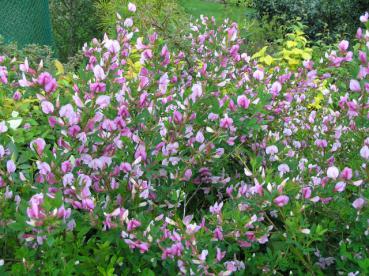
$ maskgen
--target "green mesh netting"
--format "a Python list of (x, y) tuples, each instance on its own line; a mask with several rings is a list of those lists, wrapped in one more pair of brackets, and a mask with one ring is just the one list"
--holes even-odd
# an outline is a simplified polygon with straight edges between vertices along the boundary
[(4, 37), (6, 42), (16, 41), (21, 46), (34, 43), (48, 45), (52, 45), (52, 35), (48, 4), (48, 0), (0, 0), (0, 35)]

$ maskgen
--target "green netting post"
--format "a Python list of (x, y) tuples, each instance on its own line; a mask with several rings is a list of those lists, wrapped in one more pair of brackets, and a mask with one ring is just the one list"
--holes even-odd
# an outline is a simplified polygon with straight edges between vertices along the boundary
[(48, 45), (52, 46), (53, 43), (52, 38), (52, 34), (49, 10), (48, 0), (0, 0), (0, 35), (3, 36), (6, 42), (17, 42), (18, 45), (22, 46), (35, 43), (36, 44)]

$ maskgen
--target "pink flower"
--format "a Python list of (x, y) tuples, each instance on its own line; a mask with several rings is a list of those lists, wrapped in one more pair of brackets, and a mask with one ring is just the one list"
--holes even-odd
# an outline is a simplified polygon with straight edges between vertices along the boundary
[(63, 173), (67, 173), (71, 171), (72, 170), (72, 166), (71, 162), (67, 160), (68, 161), (64, 161), (61, 165), (61, 169)]
[(259, 70), (257, 70), (253, 73), (253, 77), (257, 80), (259, 81), (263, 80), (264, 76), (264, 72), (263, 71), (258, 69)]
[(205, 139), (203, 134), (202, 131), (198, 131), (195, 140), (196, 138), (196, 142), (201, 143), (203, 143)]
[(8, 160), (7, 163), (7, 172), (10, 174), (15, 172), (16, 170), (16, 166), (13, 160)]
[(42, 206), (41, 206), (43, 202), (43, 194), (39, 193), (41, 194), (36, 194), (32, 196), (29, 202), (30, 207), (27, 208), (27, 214), (29, 218), (34, 219), (41, 219), (45, 217), (45, 214), (43, 213)]
[(192, 94), (188, 97), (195, 103), (197, 98), (201, 97), (203, 93), (201, 84), (199, 83), (195, 84), (194, 84), (192, 88)]
[(97, 81), (105, 80), (106, 76), (103, 69), (100, 65), (96, 65), (93, 69), (94, 74)]
[(51, 169), (48, 163), (44, 162), (37, 161), (36, 163), (41, 175), (48, 175), (51, 171)]
[(341, 177), (346, 180), (350, 180), (352, 177), (352, 169), (347, 167), (346, 167), (342, 170), (341, 175)]
[(184, 173), (184, 180), (189, 181), (191, 179), (192, 175), (192, 170), (191, 169), (187, 169)]
[(1, 121), (3, 122), (0, 122), (0, 133), (4, 133), (7, 132), (8, 128), (6, 125), (5, 121)]
[(356, 79), (351, 79), (350, 82), (350, 90), (355, 92), (359, 92), (361, 91), (361, 87), (359, 81), (355, 80)]
[(132, 18), (126, 18), (124, 22), (124, 26), (127, 28), (129, 28), (133, 26), (133, 22)]
[(47, 93), (53, 92), (55, 91), (57, 87), (57, 83), (55, 79), (47, 72), (44, 72), (39, 75), (38, 80), (37, 80), (39, 85), (43, 85), (44, 89)]
[(238, 96), (237, 100), (237, 104), (241, 107), (245, 109), (247, 109), (249, 106), (251, 101), (244, 95), (240, 95), (242, 96)]
[(285, 195), (282, 195), (278, 196), (278, 197), (274, 199), (274, 202), (277, 206), (282, 207), (288, 204), (289, 201), (289, 197)]
[(228, 117), (225, 117), (221, 119), (220, 122), (220, 127), (223, 128), (231, 128), (233, 124), (233, 119)]
[(144, 162), (145, 161), (147, 157), (146, 149), (144, 145), (142, 144), (140, 144), (137, 149), (135, 155), (135, 159), (139, 158), (140, 156)]
[(327, 176), (332, 179), (336, 179), (339, 175), (339, 169), (337, 168), (338, 167), (332, 166), (328, 168), (327, 172)]
[(52, 103), (48, 101), (42, 101), (41, 103), (41, 107), (42, 111), (46, 114), (49, 114), (54, 112), (54, 107)]
[(222, 253), (221, 248), (220, 250), (217, 246), (217, 251), (216, 258), (217, 262), (219, 262), (225, 257), (226, 253), (226, 251), (223, 251)]
[(20, 67), (20, 71), (27, 73), (29, 70), (29, 65), (28, 60), (29, 59), (25, 58), (24, 64), (20, 64), (19, 69)]
[(362, 23), (366, 23), (369, 19), (369, 15), (368, 12), (365, 12), (365, 14), (361, 16), (360, 15), (360, 20)]
[(103, 109), (109, 106), (110, 104), (110, 97), (105, 95), (102, 95), (97, 98), (96, 103), (101, 109)]
[(22, 98), (22, 94), (17, 90), (13, 95), (13, 99), (16, 101), (18, 101)]
[(349, 42), (347, 40), (343, 40), (339, 43), (338, 47), (341, 52), (345, 52), (348, 48), (349, 46)]
[(5, 149), (1, 144), (0, 146), (0, 159), (2, 159), (5, 155)]
[(362, 209), (365, 203), (365, 200), (363, 198), (359, 198), (355, 200), (352, 204), (352, 206), (356, 209), (360, 209), (358, 210)]
[(129, 11), (134, 13), (135, 11), (136, 13), (136, 5), (130, 2), (129, 1), (128, 8)]
[(277, 81), (273, 83), (271, 89), (271, 91), (272, 95), (277, 96), (282, 89), (282, 86), (280, 82), (278, 81)]
[(310, 187), (305, 187), (303, 188), (302, 189), (302, 194), (303, 198), (308, 199), (312, 196), (311, 195), (312, 192)]
[(274, 145), (270, 146), (269, 145), (266, 149), (266, 154), (271, 155), (276, 155), (274, 154), (278, 153), (278, 148)]
[(113, 40), (107, 39), (104, 44), (105, 47), (110, 53), (115, 54), (119, 53), (120, 49), (120, 45), (118, 41), (117, 40)]
[(34, 140), (30, 143), (30, 147), (31, 149), (36, 151), (38, 155), (40, 155), (41, 156), (43, 152), (46, 145), (46, 144), (45, 140), (41, 138), (38, 138)]
[(105, 83), (97, 82), (95, 83), (91, 83), (90, 86), (90, 91), (96, 93), (101, 92), (105, 92), (106, 88), (106, 84)]
[(289, 166), (286, 164), (282, 164), (278, 166), (278, 171), (279, 171), (281, 176), (283, 176), (286, 172), (287, 174), (290, 170)]
[(127, 224), (127, 231), (130, 232), (139, 227), (141, 224), (138, 220), (132, 219), (133, 220), (129, 220)]
[(173, 119), (176, 124), (181, 124), (183, 119), (183, 117), (181, 113), (177, 110), (175, 110), (173, 114)]
[(335, 185), (334, 191), (337, 192), (343, 192), (345, 190), (346, 184), (346, 183), (341, 181), (339, 182)]
[(222, 202), (218, 204), (218, 202), (217, 202), (212, 206), (210, 207), (210, 211), (212, 214), (216, 214), (219, 215), (223, 206), (223, 202)]
[(360, 151), (360, 156), (365, 159), (368, 160), (369, 160), (369, 147), (366, 145), (362, 147)]

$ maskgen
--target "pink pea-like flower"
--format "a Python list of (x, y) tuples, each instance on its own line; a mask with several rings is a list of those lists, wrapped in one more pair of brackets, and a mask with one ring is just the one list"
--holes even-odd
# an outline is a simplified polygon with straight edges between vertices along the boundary
[(115, 54), (119, 53), (120, 49), (120, 45), (118, 41), (117, 40), (113, 40), (107, 39), (104, 44), (105, 47), (110, 53)]
[(1, 144), (0, 146), (0, 159), (4, 157), (5, 155), (5, 149)]
[(16, 101), (18, 101), (22, 98), (22, 94), (18, 91), (16, 91), (13, 95), (13, 99)]
[(341, 181), (339, 182), (335, 185), (334, 191), (337, 192), (343, 192), (345, 190), (346, 184), (346, 183)]
[(262, 70), (259, 69), (257, 70), (253, 73), (254, 80), (255, 79), (259, 81), (263, 80), (264, 78), (264, 72)]
[(45, 91), (48, 93), (54, 92), (55, 91), (57, 87), (57, 83), (55, 79), (47, 72), (44, 72), (40, 74), (37, 80), (38, 84), (43, 86)]
[(365, 201), (363, 198), (359, 198), (355, 200), (352, 204), (353, 207), (358, 210), (362, 209), (366, 202)]
[(238, 96), (237, 101), (238, 106), (243, 107), (241, 108), (247, 109), (249, 106), (251, 102), (245, 95), (240, 95), (242, 96)]
[(222, 252), (220, 248), (217, 247), (216, 261), (219, 262), (225, 257), (226, 253), (226, 251), (224, 251)]
[(355, 80), (356, 79), (351, 79), (350, 82), (350, 90), (355, 92), (359, 92), (361, 91), (361, 87), (359, 81)]
[(364, 23), (368, 22), (369, 18), (369, 16), (368, 12), (365, 12), (365, 14), (360, 16), (360, 20), (363, 24)]
[(3, 122), (0, 122), (0, 133), (4, 133), (7, 132), (8, 128), (6, 125), (5, 121), (1, 121)]
[(306, 187), (302, 188), (302, 194), (303, 198), (308, 199), (311, 197), (312, 192), (310, 187)]
[(140, 144), (137, 149), (135, 155), (135, 159), (139, 158), (140, 156), (144, 162), (145, 161), (147, 157), (146, 149), (144, 145), (142, 144)]
[(138, 220), (132, 219), (133, 220), (129, 220), (127, 224), (127, 231), (130, 232), (139, 227), (141, 224)]
[(187, 169), (184, 173), (184, 180), (189, 181), (191, 179), (192, 175), (192, 170), (191, 169)]
[(183, 116), (182, 116), (181, 112), (180, 112), (177, 110), (176, 109), (173, 113), (173, 119), (176, 124), (181, 124), (183, 120)]
[(126, 18), (124, 22), (124, 26), (127, 28), (129, 28), (133, 26), (133, 19), (131, 18)]
[(45, 148), (46, 144), (45, 140), (41, 138), (38, 138), (34, 140), (30, 143), (30, 148), (35, 151), (37, 152), (37, 154), (41, 156)]
[(195, 84), (194, 84), (192, 88), (192, 94), (188, 97), (194, 102), (196, 102), (196, 99), (202, 96), (203, 93), (201, 84), (199, 83)]
[(278, 170), (282, 176), (286, 173), (288, 173), (290, 170), (289, 166), (286, 164), (282, 164), (278, 166)]
[(352, 174), (352, 170), (353, 169), (346, 167), (342, 170), (341, 175), (341, 177), (346, 180), (350, 180), (352, 178), (353, 172)]
[(278, 197), (274, 199), (274, 202), (277, 206), (282, 207), (288, 204), (289, 201), (289, 197), (285, 195), (282, 195), (278, 196)]
[(201, 143), (203, 143), (205, 139), (203, 134), (202, 131), (198, 131), (196, 135), (196, 142)]
[(97, 98), (96, 103), (101, 109), (103, 109), (109, 106), (110, 104), (110, 97), (105, 95), (102, 95)]
[(7, 167), (7, 172), (10, 174), (15, 172), (16, 170), (16, 166), (13, 160), (8, 160), (6, 165)]
[(210, 208), (210, 212), (213, 214), (220, 214), (221, 210), (223, 206), (223, 202), (222, 202), (218, 204), (218, 202), (217, 202), (212, 206)]
[(61, 169), (63, 173), (67, 173), (71, 171), (72, 170), (72, 166), (71, 162), (67, 160), (68, 161), (64, 161), (61, 165)]
[(136, 13), (136, 5), (130, 2), (129, 1), (128, 8), (129, 11), (134, 13), (135, 11)]
[(100, 65), (96, 65), (93, 69), (94, 74), (97, 81), (105, 80), (106, 76), (103, 69)]
[(51, 169), (48, 163), (44, 162), (37, 161), (37, 166), (41, 175), (48, 175), (51, 171)]
[(266, 149), (266, 154), (270, 155), (274, 155), (278, 153), (278, 148), (274, 145), (270, 146), (269, 145)]
[(369, 147), (366, 145), (362, 147), (360, 151), (360, 156), (365, 159), (368, 160), (369, 160)]
[(327, 176), (332, 179), (336, 179), (339, 175), (339, 169), (337, 168), (338, 167), (332, 166), (328, 168), (327, 172)]
[(225, 117), (221, 119), (220, 122), (220, 127), (223, 128), (231, 128), (233, 123), (233, 119), (228, 117)]
[(271, 87), (271, 91), (272, 95), (277, 96), (282, 89), (282, 86), (280, 82), (278, 81), (277, 81), (273, 83)]
[(345, 52), (348, 48), (349, 46), (349, 42), (347, 40), (343, 40), (339, 43), (338, 47), (341, 52)]

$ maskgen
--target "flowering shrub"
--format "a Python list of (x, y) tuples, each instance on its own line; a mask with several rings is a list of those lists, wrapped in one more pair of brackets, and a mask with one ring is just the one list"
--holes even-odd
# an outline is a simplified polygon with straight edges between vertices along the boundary
[(268, 274), (298, 273), (355, 275), (369, 273), (369, 223), (368, 192), (369, 172), (368, 100), (369, 84), (364, 81), (369, 72), (367, 59), (369, 35), (359, 28), (355, 47), (344, 41), (317, 64), (308, 59), (297, 69), (262, 66), (241, 51), (237, 25), (225, 23), (219, 27), (210, 19), (204, 17), (191, 26), (191, 31), (186, 38), (192, 45), (190, 55), (170, 50), (155, 32), (144, 37), (129, 18), (119, 23), (116, 37), (93, 41), (83, 49), (87, 65), (72, 77), (45, 72), (42, 67), (13, 66), (10, 59), (2, 55), (0, 73), (2, 98), (21, 98), (39, 102), (39, 107), (22, 116), (16, 109), (14, 116), (0, 120), (0, 213), (1, 217), (0, 248), (5, 263), (0, 269), (14, 273), (101, 274), (106, 275), (135, 273), (152, 276), (156, 273), (228, 275), (233, 273)]

